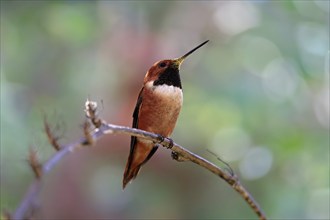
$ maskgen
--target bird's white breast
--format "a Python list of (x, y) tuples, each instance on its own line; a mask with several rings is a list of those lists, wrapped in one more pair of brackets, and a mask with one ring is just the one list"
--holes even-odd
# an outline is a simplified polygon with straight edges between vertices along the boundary
[(168, 100), (169, 99), (173, 102), (175, 102), (172, 104), (177, 104), (181, 106), (183, 101), (183, 96), (182, 89), (175, 87), (171, 85), (166, 85), (166, 84), (154, 86), (153, 83), (153, 81), (149, 81), (151, 82), (146, 83), (146, 87), (152, 90), (154, 94), (155, 95), (161, 98), (163, 98)]

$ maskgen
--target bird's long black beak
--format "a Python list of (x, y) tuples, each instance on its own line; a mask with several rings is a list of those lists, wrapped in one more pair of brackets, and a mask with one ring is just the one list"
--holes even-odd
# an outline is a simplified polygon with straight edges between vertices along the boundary
[(180, 66), (187, 57), (198, 49), (210, 41), (208, 40), (204, 42), (199, 45), (193, 49), (191, 50), (187, 53), (179, 58), (175, 59), (174, 61), (175, 63), (178, 67), (179, 69)]

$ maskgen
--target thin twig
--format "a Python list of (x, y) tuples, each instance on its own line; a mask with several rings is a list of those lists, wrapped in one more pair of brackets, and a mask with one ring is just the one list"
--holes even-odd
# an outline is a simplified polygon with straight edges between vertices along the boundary
[(226, 162), (213, 152), (208, 149), (207, 148), (207, 152), (208, 152), (214, 156), (222, 163), (227, 166), (226, 167), (225, 169), (229, 172), (231, 176), (234, 176), (235, 174), (233, 170), (230, 165)]
[(91, 101), (88, 98), (87, 101), (85, 103), (85, 111), (84, 109), (87, 118), (91, 120), (92, 124), (97, 128), (99, 128), (102, 124), (102, 120), (98, 117), (98, 113), (99, 113), (97, 109), (97, 102)]
[[(241, 184), (236, 176), (228, 174), (226, 171), (203, 158), (193, 153), (179, 145), (174, 142), (171, 150), (176, 153), (181, 157), (183, 157), (198, 165), (203, 167), (218, 176), (224, 180), (230, 185), (241, 195), (251, 208), (258, 216), (260, 220), (265, 220), (266, 216), (260, 207), (251, 195)], [(145, 138), (156, 142), (159, 141), (159, 135), (149, 132), (137, 129), (109, 124), (102, 123), (100, 127), (94, 130), (91, 136), (92, 136), (95, 141), (106, 134), (123, 134)], [(43, 174), (48, 173), (62, 158), (75, 150), (87, 142), (86, 138), (82, 138), (72, 144), (64, 146), (52, 157), (47, 161), (43, 167)], [(31, 187), (29, 190), (33, 192), (28, 192), (21, 204), (14, 214), (13, 218), (19, 220), (24, 219), (25, 213), (27, 213), (31, 205), (34, 201), (39, 191), (38, 187)], [(160, 144), (166, 148), (170, 147), (171, 140), (167, 138)], [(32, 185), (37, 185), (38, 181), (38, 180)]]
[(45, 132), (47, 136), (49, 143), (53, 146), (56, 151), (59, 151), (60, 149), (60, 144), (58, 143), (59, 137), (55, 136), (53, 133), (51, 128), (49, 124), (46, 116), (44, 116), (44, 126)]
[(29, 151), (28, 162), (34, 174), (37, 179), (40, 179), (42, 174), (42, 165), (39, 160), (38, 158), (37, 151), (31, 147)]
[(86, 139), (86, 143), (85, 141), (84, 145), (92, 145), (94, 144), (94, 140), (90, 131), (90, 129), (91, 125), (89, 121), (86, 120), (83, 125), (83, 129), (84, 135)]

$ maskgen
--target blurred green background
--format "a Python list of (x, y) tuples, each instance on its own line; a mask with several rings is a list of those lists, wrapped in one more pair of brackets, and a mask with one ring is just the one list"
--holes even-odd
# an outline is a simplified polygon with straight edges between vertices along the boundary
[[(29, 147), (35, 147), (42, 161), (46, 161), (53, 153), (42, 130), (43, 116), (47, 115), (62, 144), (69, 143), (82, 135), (84, 101), (89, 97), (99, 103), (102, 117), (110, 123), (131, 126), (132, 112), (146, 71), (155, 62), (161, 59), (179, 57), (206, 39), (211, 41), (187, 59), (181, 70), (184, 93), (184, 105), (173, 135), (174, 141), (218, 165), (222, 165), (207, 149), (215, 153), (230, 164), (245, 185), (271, 219), (329, 219), (329, 1), (266, 1), (93, 1), (1, 1), (1, 209), (15, 210), (34, 177), (26, 161)], [(129, 137), (124, 135), (108, 135), (100, 140), (95, 147), (82, 149), (68, 156), (46, 177), (39, 200), (40, 207), (35, 214), (36, 218), (68, 219), (123, 218), (160, 219), (174, 218), (197, 219), (250, 219), (256, 217), (240, 196), (221, 180), (205, 170), (191, 163), (179, 163), (170, 159), (170, 151), (162, 149), (144, 166), (136, 180), (123, 191), (121, 187), (122, 176), (129, 150)]]

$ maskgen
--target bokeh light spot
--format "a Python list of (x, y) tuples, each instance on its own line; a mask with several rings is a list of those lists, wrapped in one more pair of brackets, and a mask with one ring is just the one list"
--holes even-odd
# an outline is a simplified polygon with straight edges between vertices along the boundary
[(214, 21), (217, 27), (223, 32), (228, 35), (235, 35), (245, 31), (249, 29), (259, 25), (260, 19), (259, 12), (257, 8), (250, 3), (246, 1), (224, 1), (219, 6), (214, 15)]
[(282, 56), (278, 47), (271, 41), (269, 39), (257, 36), (246, 35), (240, 39), (236, 45), (236, 56), (240, 58), (244, 67), (245, 68), (252, 73), (257, 75), (262, 76), (264, 69), (269, 62), (275, 59), (281, 58)]
[(272, 154), (267, 148), (261, 147), (252, 147), (247, 153), (240, 164), (239, 168), (242, 175), (245, 179), (249, 179), (251, 180), (260, 178), (267, 174), (270, 170), (272, 165)]
[(281, 101), (288, 98), (292, 97), (298, 86), (298, 79), (297, 72), (294, 66), (289, 62), (283, 59), (277, 59), (270, 62), (265, 69), (263, 75), (264, 76), (263, 81), (263, 85), (266, 92), (271, 99)]
[(328, 31), (321, 25), (316, 23), (308, 22), (304, 22), (299, 25), (297, 30), (297, 34), (298, 46), (302, 49), (314, 55), (320, 56), (324, 56), (326, 52), (328, 47), (327, 46), (329, 36), (328, 35)]
[(211, 151), (215, 153), (225, 160), (226, 161), (232, 161), (239, 160), (247, 151), (251, 141), (250, 137), (247, 133), (246, 131), (239, 127), (228, 127), (219, 130), (214, 137), (211, 149)]
[(329, 200), (330, 192), (329, 188), (325, 188), (321, 189), (318, 189), (313, 191), (308, 202), (307, 208), (308, 207), (307, 211), (307, 215), (308, 215), (310, 219), (329, 219), (330, 214), (329, 207), (330, 207)]

